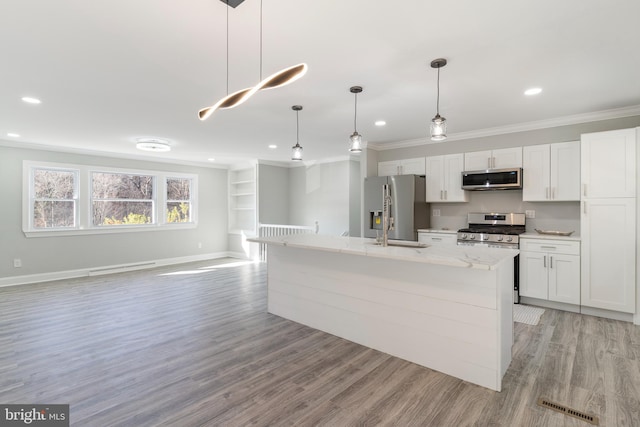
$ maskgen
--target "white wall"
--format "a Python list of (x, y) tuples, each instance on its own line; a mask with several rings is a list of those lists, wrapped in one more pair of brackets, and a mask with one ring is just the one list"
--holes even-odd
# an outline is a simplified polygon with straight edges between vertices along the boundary
[[(0, 278), (8, 278), (94, 268), (140, 262), (188, 257), (205, 257), (211, 254), (224, 254), (227, 250), (227, 174), (226, 169), (201, 168), (160, 163), (28, 149), (13, 148), (0, 146), (0, 198), (3, 202), (1, 211), (0, 232)], [(167, 171), (198, 174), (198, 223), (196, 228), (180, 230), (169, 230), (85, 235), (61, 237), (39, 237), (27, 238), (22, 231), (22, 169), (24, 160), (105, 166), (110, 167)], [(16, 257), (22, 260), (22, 268), (13, 268), (13, 261)]]

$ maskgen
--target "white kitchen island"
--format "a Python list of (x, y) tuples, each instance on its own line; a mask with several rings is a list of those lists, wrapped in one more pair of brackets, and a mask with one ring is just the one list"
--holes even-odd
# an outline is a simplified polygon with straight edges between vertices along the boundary
[(272, 313), (383, 352), (497, 391), (501, 390), (502, 379), (510, 363), (513, 338), (512, 308), (513, 300), (513, 259), (519, 252), (515, 250), (464, 246), (415, 248), (375, 245), (374, 239), (315, 235), (308, 234), (251, 239), (268, 245), (268, 311)]

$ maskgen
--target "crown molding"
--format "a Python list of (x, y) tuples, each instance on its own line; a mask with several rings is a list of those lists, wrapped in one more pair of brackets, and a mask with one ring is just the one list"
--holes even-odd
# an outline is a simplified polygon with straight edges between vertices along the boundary
[[(544, 129), (549, 128), (613, 119), (635, 116), (640, 115), (640, 105), (633, 106), (581, 114), (537, 121), (505, 126), (489, 128), (466, 132), (462, 132), (448, 135), (447, 141), (463, 140), (468, 139), (486, 137), (498, 135)], [(426, 137), (416, 139), (406, 140), (388, 143), (369, 143), (368, 148), (378, 151), (382, 151), (417, 146), (427, 144), (437, 144), (445, 142), (435, 142)]]

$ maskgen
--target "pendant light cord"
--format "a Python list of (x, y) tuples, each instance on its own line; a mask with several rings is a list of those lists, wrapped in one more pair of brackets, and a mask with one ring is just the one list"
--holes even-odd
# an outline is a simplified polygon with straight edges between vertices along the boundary
[(296, 146), (299, 145), (299, 112), (300, 111), (296, 110)]
[(262, 62), (263, 58), (263, 31), (262, 27), (263, 25), (263, 1), (261, 0), (260, 3), (260, 81), (262, 81), (262, 74), (263, 66)]
[(439, 89), (440, 91), (439, 85), (440, 67), (439, 65), (437, 68), (438, 72), (437, 70), (437, 114), (439, 117)]
[(227, 95), (229, 95), (229, 4), (227, 1)]
[(354, 132), (358, 133), (357, 132), (357, 93), (355, 93), (355, 99), (354, 116)]

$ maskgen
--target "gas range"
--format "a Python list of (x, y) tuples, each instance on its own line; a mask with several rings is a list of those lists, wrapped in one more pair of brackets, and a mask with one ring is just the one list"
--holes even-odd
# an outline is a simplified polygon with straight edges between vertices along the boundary
[(458, 230), (457, 237), (457, 241), (458, 245), (479, 245), (491, 247), (514, 248), (519, 248), (519, 234), (525, 233), (525, 214), (517, 213), (468, 213), (468, 219), (469, 227)]
[[(521, 213), (468, 213), (468, 228), (458, 230), (457, 237), (457, 244), (460, 245), (519, 249), (519, 234), (525, 233), (525, 214)], [(519, 255), (514, 256), (514, 303), (519, 304)]]

